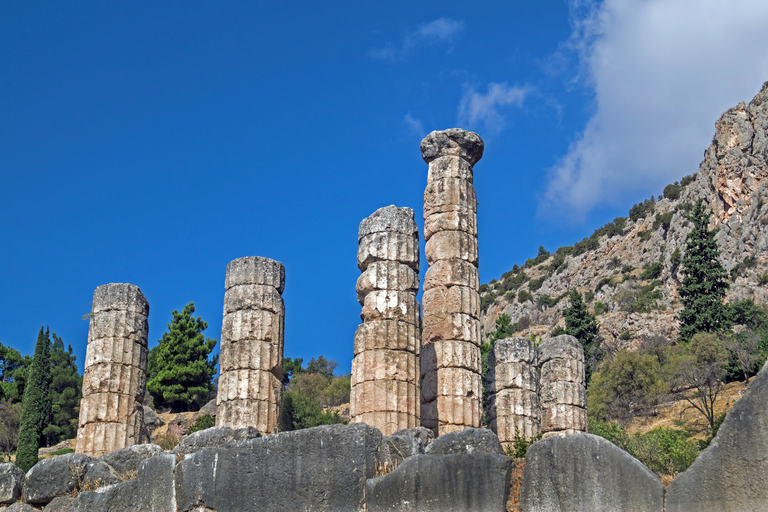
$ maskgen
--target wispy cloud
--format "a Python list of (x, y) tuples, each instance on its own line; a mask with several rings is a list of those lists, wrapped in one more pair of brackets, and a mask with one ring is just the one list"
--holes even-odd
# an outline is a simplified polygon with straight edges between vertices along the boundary
[(594, 112), (567, 152), (551, 170), (546, 192), (539, 206), (540, 214), (560, 217), (565, 210), (573, 219), (600, 205), (625, 202), (639, 192), (649, 195), (661, 189), (664, 185), (696, 170), (714, 130), (714, 122), (723, 111), (755, 95), (768, 75), (768, 53), (754, 50), (764, 46), (768, 32), (768, 3), (763, 0), (742, 0), (726, 3), (719, 0), (607, 0), (602, 1), (571, 0), (572, 36), (562, 47), (561, 55), (568, 54), (577, 60), (578, 68), (575, 79), (594, 90)]
[(413, 117), (410, 112), (405, 115), (403, 122), (413, 134), (422, 137), (426, 135), (423, 124), (421, 121)]
[(438, 44), (438, 43), (450, 45), (455, 39), (464, 29), (464, 22), (442, 17), (428, 23), (420, 25), (416, 29), (409, 32), (404, 36), (401, 42), (395, 43), (390, 42), (380, 48), (374, 48), (369, 51), (369, 56), (375, 59), (386, 60), (397, 60), (402, 58), (419, 47), (428, 44)]
[(522, 107), (524, 100), (534, 89), (529, 86), (510, 86), (505, 83), (488, 83), (487, 92), (482, 93), (471, 87), (467, 86), (459, 104), (458, 115), (458, 121), (460, 125), (465, 125), (469, 127), (475, 127), (482, 124), (487, 132), (497, 132), (503, 129), (506, 123), (502, 111), (503, 107)]

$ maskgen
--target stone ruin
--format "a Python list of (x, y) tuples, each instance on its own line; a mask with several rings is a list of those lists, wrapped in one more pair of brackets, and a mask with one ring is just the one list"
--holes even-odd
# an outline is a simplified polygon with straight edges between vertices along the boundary
[(285, 310), (282, 295), (285, 284), (285, 268), (279, 261), (261, 257), (243, 257), (230, 262), (226, 269), (224, 307), (220, 351), (220, 374), (218, 384), (216, 425), (237, 428), (253, 426), (263, 433), (276, 433), (280, 421), (282, 389), (282, 370)]
[(583, 433), (587, 431), (587, 410), (584, 357), (583, 349), (579, 341), (572, 336), (561, 335), (542, 341), (538, 348), (541, 371), (541, 430), (544, 438), (565, 434)]
[(146, 388), (147, 344), (149, 304), (139, 288), (131, 284), (121, 283), (100, 285), (94, 292), (85, 361), (76, 448), (76, 452), (98, 457), (129, 446), (146, 442), (142, 404)]
[(480, 350), (480, 310), (476, 208), (477, 202), (473, 184), (473, 165), (482, 157), (484, 144), (477, 134), (458, 129), (430, 133), (421, 143), (422, 156), (429, 166), (427, 184), (424, 195), (425, 256), (429, 267), (425, 276), (423, 300), (423, 322), (421, 368), (421, 424), (439, 435), (481, 425), (482, 395)]
[(379, 209), (360, 223), (358, 238), (358, 265), (362, 273), (356, 284), (358, 300), (362, 306), (361, 318), (363, 322), (358, 328), (354, 338), (354, 358), (352, 362), (350, 408), (351, 422), (362, 422), (377, 428), (386, 436), (396, 431), (419, 426), (419, 327), (420, 319), (419, 304), (416, 298), (419, 288), (419, 236), (412, 209), (389, 206)]

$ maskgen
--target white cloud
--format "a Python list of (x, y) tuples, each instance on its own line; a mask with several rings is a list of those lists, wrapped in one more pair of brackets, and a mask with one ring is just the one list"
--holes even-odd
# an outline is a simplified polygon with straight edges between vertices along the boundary
[(521, 107), (525, 98), (533, 89), (529, 86), (509, 86), (505, 83), (489, 83), (486, 93), (477, 92), (474, 88), (467, 86), (459, 104), (458, 121), (460, 125), (465, 125), (469, 127), (474, 127), (482, 123), (487, 131), (494, 132), (500, 131), (505, 125), (504, 117), (500, 111), (502, 107), (508, 106)]
[(410, 112), (405, 115), (404, 119), (404, 123), (412, 133), (420, 137), (423, 137), (427, 135), (424, 130), (423, 123), (419, 120), (413, 117)]
[(420, 26), (405, 35), (402, 42), (398, 45), (387, 43), (383, 48), (375, 48), (369, 51), (369, 56), (375, 59), (386, 60), (397, 60), (404, 57), (413, 50), (422, 45), (440, 43), (450, 45), (453, 41), (464, 29), (464, 22), (442, 17)]
[(601, 3), (573, 0), (571, 4), (573, 34), (563, 49), (576, 53), (580, 62), (580, 79), (594, 90), (595, 111), (567, 153), (551, 171), (547, 190), (539, 208), (540, 213), (559, 214), (565, 210), (580, 216), (598, 205), (623, 201), (640, 191), (652, 193), (684, 175), (695, 172), (714, 131), (714, 122), (722, 112), (742, 101), (749, 101), (768, 77), (768, 53), (763, 50), (768, 40), (768, 3), (764, 0), (695, 0), (606, 0)]

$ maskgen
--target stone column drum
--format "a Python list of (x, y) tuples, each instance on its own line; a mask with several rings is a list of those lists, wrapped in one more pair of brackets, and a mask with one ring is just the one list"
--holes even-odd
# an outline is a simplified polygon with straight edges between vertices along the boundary
[(147, 345), (149, 304), (139, 288), (131, 284), (113, 283), (100, 286), (94, 292), (85, 361), (76, 448), (76, 452), (96, 457), (130, 446), (147, 442), (144, 430), (142, 404), (146, 387)]
[(561, 335), (542, 341), (539, 346), (539, 362), (541, 366), (540, 384), (541, 414), (541, 429), (544, 438), (552, 436), (587, 432), (587, 407), (585, 381), (584, 353), (581, 344), (574, 336)]
[(473, 182), (473, 165), (482, 157), (484, 144), (477, 134), (458, 129), (430, 133), (421, 143), (422, 156), (429, 166), (424, 202), (425, 255), (429, 266), (425, 276), (423, 300), (423, 322), (421, 368), (421, 425), (434, 430), (437, 435), (480, 426), (482, 407), (480, 344), (480, 311), (476, 209), (477, 202)]
[(276, 433), (279, 424), (282, 393), (282, 372), (285, 308), (281, 295), (285, 285), (285, 268), (279, 261), (261, 257), (243, 257), (230, 262), (226, 269), (224, 306), (220, 353), (220, 375), (218, 383), (216, 425), (237, 428), (252, 426), (264, 434)]
[(539, 382), (537, 350), (534, 341), (521, 337), (496, 340), (493, 350), (489, 354), (489, 368), (486, 378), (486, 391), (488, 397), (486, 407), (486, 420), (490, 429), (497, 434), (501, 443), (505, 448), (514, 442), (516, 431), (526, 439), (530, 439), (540, 433), (540, 415)]
[(356, 283), (358, 299), (362, 306), (361, 318), (363, 322), (357, 329), (354, 340), (354, 358), (352, 362), (350, 413), (352, 422), (363, 422), (379, 429), (386, 436), (398, 430), (419, 426), (419, 335), (420, 305), (416, 298), (419, 287), (419, 236), (412, 209), (389, 206), (379, 209), (360, 223), (359, 230), (358, 266), (362, 272)]

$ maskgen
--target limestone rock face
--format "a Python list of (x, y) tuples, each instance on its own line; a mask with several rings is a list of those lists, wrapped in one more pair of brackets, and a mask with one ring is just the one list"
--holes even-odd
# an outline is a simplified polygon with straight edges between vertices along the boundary
[(79, 418), (76, 451), (95, 457), (129, 446), (145, 442), (146, 433), (143, 422), (143, 402), (146, 385), (147, 343), (149, 304), (139, 288), (131, 284), (113, 283), (100, 286), (94, 292), (92, 315), (90, 321)]
[(516, 432), (528, 440), (540, 433), (541, 411), (539, 392), (538, 353), (534, 342), (525, 338), (517, 337), (497, 340), (488, 358), (489, 368), (486, 378), (486, 390), (488, 394), (486, 417), (490, 429), (498, 435), (500, 441), (505, 448), (513, 444)]
[(425, 254), (429, 268), (426, 273), (424, 289), (421, 376), (423, 380), (421, 394), (421, 424), (440, 435), (480, 425), (482, 401), (481, 365), (479, 355), (480, 335), (480, 304), (478, 276), (477, 201), (473, 181), (473, 165), (482, 157), (484, 144), (477, 134), (458, 129), (429, 133), (421, 144), (422, 156), (429, 165), (427, 186), (424, 194)]
[(244, 257), (231, 261), (227, 267), (225, 282), (224, 316), (222, 326), (220, 365), (221, 372), (218, 383), (216, 425), (235, 429), (251, 426), (266, 434), (275, 432), (279, 423), (281, 404), (281, 389), (285, 310), (282, 295), (285, 284), (285, 268), (280, 262), (262, 257)]
[(544, 437), (582, 432), (587, 432), (587, 422), (584, 359), (583, 350), (579, 341), (571, 335), (561, 335), (542, 341), (539, 347), (539, 359), (541, 367), (540, 387), (541, 409), (541, 431)]
[(6, 505), (17, 501), (21, 494), (25, 478), (25, 473), (14, 464), (9, 462), (9, 463), (0, 464), (0, 505)]
[(363, 305), (361, 313), (362, 323), (355, 334), (352, 367), (350, 405), (351, 422), (363, 422), (375, 427), (387, 436), (398, 430), (417, 427), (419, 415), (419, 343), (420, 305), (416, 298), (419, 286), (418, 272), (419, 256), (418, 230), (412, 209), (390, 206), (379, 209), (361, 222), (358, 235), (358, 265), (362, 272), (356, 287), (359, 302)]

